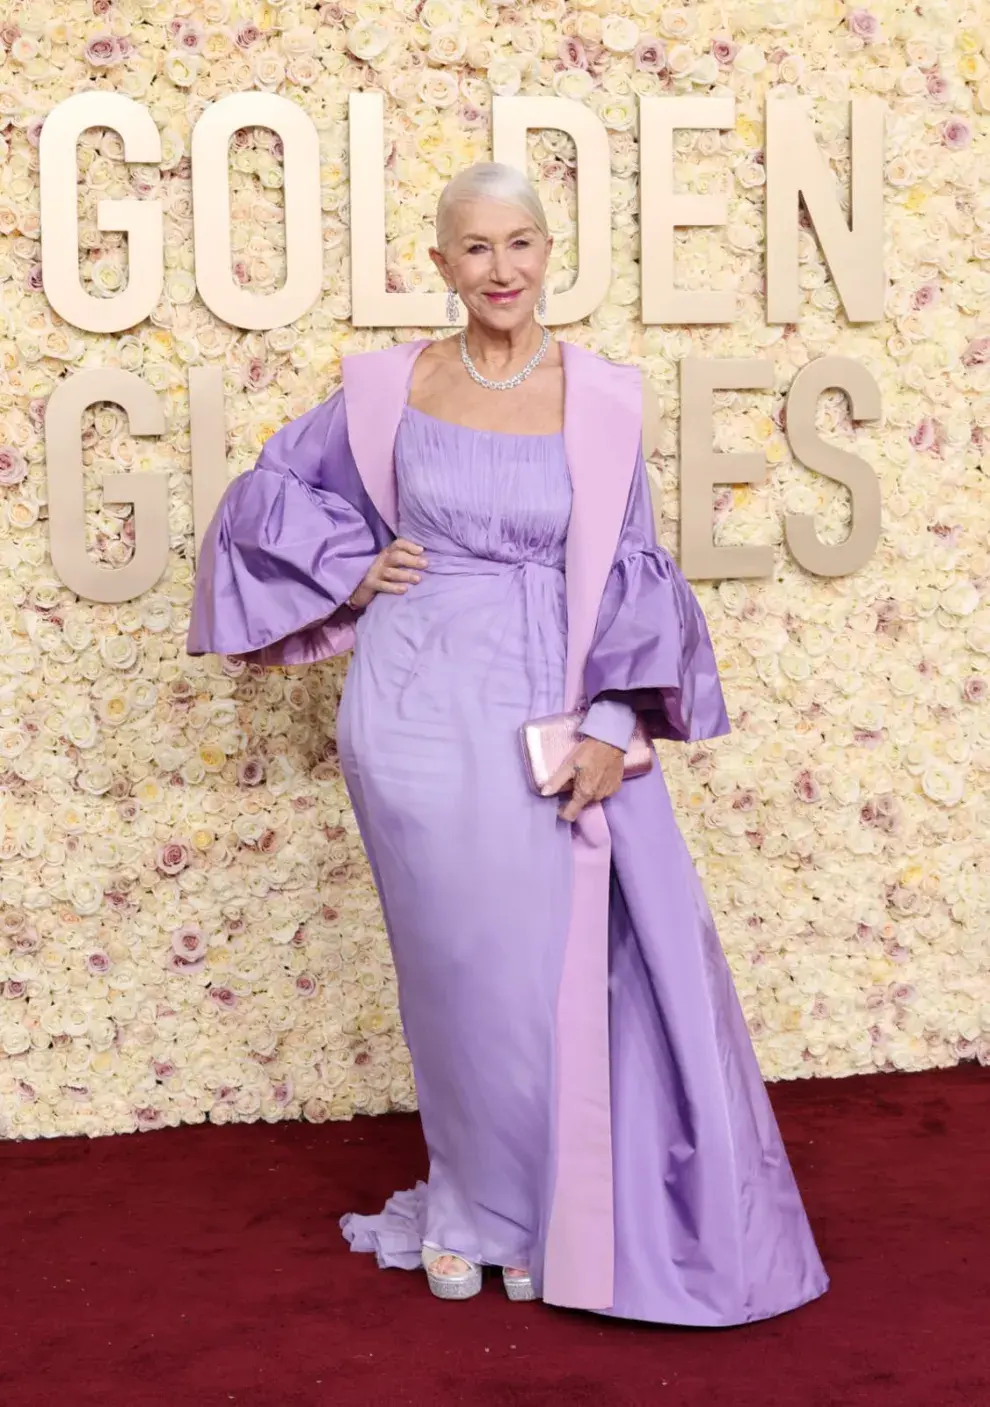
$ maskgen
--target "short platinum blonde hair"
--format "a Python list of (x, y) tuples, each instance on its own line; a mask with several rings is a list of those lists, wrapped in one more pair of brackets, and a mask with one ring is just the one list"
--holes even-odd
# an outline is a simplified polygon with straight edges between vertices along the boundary
[(447, 183), (439, 198), (436, 217), (436, 231), (438, 248), (443, 248), (451, 232), (454, 207), (456, 203), (489, 199), (520, 208), (525, 212), (545, 237), (549, 237), (549, 228), (544, 208), (535, 188), (523, 173), (513, 166), (495, 162), (481, 162), (473, 165), (460, 172)]

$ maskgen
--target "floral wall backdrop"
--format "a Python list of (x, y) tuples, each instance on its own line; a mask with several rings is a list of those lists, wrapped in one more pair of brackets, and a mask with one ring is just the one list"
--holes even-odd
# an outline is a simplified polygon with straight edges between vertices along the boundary
[[(677, 361), (685, 355), (772, 357), (777, 390), (720, 397), (719, 446), (764, 449), (772, 467), (766, 486), (725, 488), (716, 499), (719, 541), (777, 543), (774, 579), (697, 585), (720, 656), (735, 732), (722, 741), (661, 752), (687, 839), (701, 870), (767, 1079), (990, 1061), (989, 865), (990, 493), (986, 474), (990, 411), (990, 30), (963, 0), (846, 7), (832, 0), (744, 0), (676, 7), (649, 0), (335, 0), (322, 4), (171, 0), (11, 0), (0, 28), (0, 764), (0, 1136), (99, 1134), (211, 1119), (341, 1118), (415, 1103), (380, 912), (336, 763), (333, 725), (345, 664), (270, 671), (183, 653), (193, 570), (187, 367), (224, 367), (230, 473), (248, 469), (268, 435), (337, 385), (340, 355), (412, 335), (349, 326), (347, 96), (353, 88), (386, 93), (389, 277), (393, 288), (437, 287), (427, 255), (436, 195), (453, 170), (488, 155), (490, 95), (555, 93), (590, 104), (610, 131), (615, 271), (607, 303), (567, 336), (646, 369), (663, 403), (664, 435), (654, 462), (666, 546), (677, 549)], [(253, 87), (291, 96), (320, 128), (326, 270), (321, 301), (293, 327), (244, 334), (218, 322), (197, 298), (192, 272), (190, 129), (208, 102)], [(763, 108), (766, 94), (808, 94), (819, 139), (844, 187), (848, 179), (848, 98), (866, 92), (886, 100), (886, 321), (848, 325), (811, 233), (802, 235), (800, 325), (768, 328), (762, 294)], [(96, 230), (96, 201), (105, 196), (159, 198), (166, 208), (166, 291), (151, 320), (126, 335), (94, 336), (62, 324), (40, 291), (38, 128), (59, 100), (94, 86), (146, 103), (164, 137), (162, 167), (125, 167), (116, 135), (91, 130), (80, 144), (81, 265), (87, 286), (110, 297), (127, 280), (124, 237)], [(147, 595), (116, 607), (77, 600), (55, 577), (48, 552), (43, 420), (50, 391), (72, 370), (109, 364), (140, 372), (166, 401), (169, 431), (161, 440), (134, 440), (112, 406), (90, 413), (85, 440), (89, 550), (107, 564), (124, 564), (134, 550), (131, 510), (102, 503), (97, 474), (114, 465), (169, 473), (171, 553), (167, 573)], [(729, 226), (679, 237), (679, 280), (727, 277), (740, 291), (741, 317), (728, 328), (644, 328), (638, 319), (637, 94), (736, 94), (736, 129), (680, 134), (675, 172), (681, 189), (728, 191)], [(849, 507), (843, 491), (791, 461), (781, 423), (782, 396), (798, 367), (829, 350), (865, 361), (883, 390), (884, 422), (853, 428), (839, 396), (824, 399), (818, 421), (829, 438), (856, 445), (881, 477), (886, 531), (872, 562), (852, 578), (813, 579), (789, 559), (780, 527), (784, 511), (814, 511), (823, 537), (841, 539)], [(270, 132), (241, 132), (231, 151), (236, 277), (262, 292), (282, 281), (281, 156)], [(567, 137), (534, 133), (530, 155), (556, 236), (554, 286), (573, 277), (573, 153)]]

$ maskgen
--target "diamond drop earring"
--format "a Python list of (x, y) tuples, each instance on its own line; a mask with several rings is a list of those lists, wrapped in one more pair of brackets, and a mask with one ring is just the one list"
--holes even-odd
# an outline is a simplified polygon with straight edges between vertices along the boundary
[(545, 287), (542, 287), (536, 307), (536, 311), (537, 315), (541, 320), (546, 318), (547, 312), (547, 296)]
[(457, 293), (454, 288), (448, 288), (446, 298), (446, 315), (448, 323), (457, 323), (459, 315), (459, 301)]

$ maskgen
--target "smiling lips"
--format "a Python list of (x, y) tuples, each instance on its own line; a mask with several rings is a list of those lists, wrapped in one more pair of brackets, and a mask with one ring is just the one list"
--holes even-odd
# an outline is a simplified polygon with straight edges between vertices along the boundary
[(515, 290), (506, 292), (491, 292), (484, 295), (491, 301), (497, 303), (508, 303), (515, 299), (522, 290)]

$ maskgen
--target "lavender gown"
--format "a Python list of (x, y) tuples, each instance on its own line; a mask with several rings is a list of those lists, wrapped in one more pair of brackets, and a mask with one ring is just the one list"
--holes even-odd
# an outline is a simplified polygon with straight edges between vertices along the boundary
[[(562, 566), (572, 496), (563, 436), (476, 432), (405, 407), (394, 442), (399, 534), (425, 546), (430, 566), (405, 596), (378, 595), (361, 617), (337, 726), (342, 768), (377, 884), (390, 939), (430, 1163), (429, 1184), (397, 1193), (381, 1212), (341, 1220), (353, 1250), (374, 1252), (383, 1267), (418, 1268), (424, 1242), (488, 1264), (530, 1266), (539, 1290), (553, 1178), (554, 1018), (571, 899), (572, 831), (526, 784), (517, 737), (520, 723), (563, 706), (567, 619)], [(721, 947), (657, 765), (605, 804), (614, 847), (608, 938), (614, 1189), (614, 1294), (609, 1314), (659, 1322), (716, 1326), (769, 1317), (822, 1295), (828, 1284), (771, 1110)], [(326, 657), (326, 627), (390, 534), (364, 492), (349, 446), (340, 393), (269, 440), (256, 469), (234, 481), (204, 539), (188, 651), (248, 654), (270, 664)], [(642, 462), (586, 671), (593, 698), (669, 677), (672, 659), (694, 659), (679, 689), (664, 689), (672, 736), (685, 736), (678, 709), (704, 709), (704, 737), (727, 729), (707, 632), (691, 590), (654, 538)], [(628, 734), (628, 706), (602, 699), (587, 716), (586, 731), (617, 741)]]
[(570, 826), (558, 819), (556, 803), (536, 796), (525, 783), (518, 737), (519, 722), (563, 708), (565, 617), (563, 560), (571, 496), (562, 437), (477, 432), (406, 409), (395, 442), (400, 535), (424, 546), (430, 566), (405, 597), (380, 596), (363, 618), (339, 714), (338, 743), (342, 767), (384, 905), (397, 971), (403, 1022), (414, 1065), (423, 1128), (430, 1155), (429, 1188), (378, 1218), (351, 1217), (344, 1228), (354, 1245), (385, 1250), (384, 1260), (418, 1254), (420, 1229), (426, 1242), (492, 1265), (528, 1265), (539, 1234), (549, 1156), (549, 1091), (555, 1000), (566, 932), (570, 885)]

